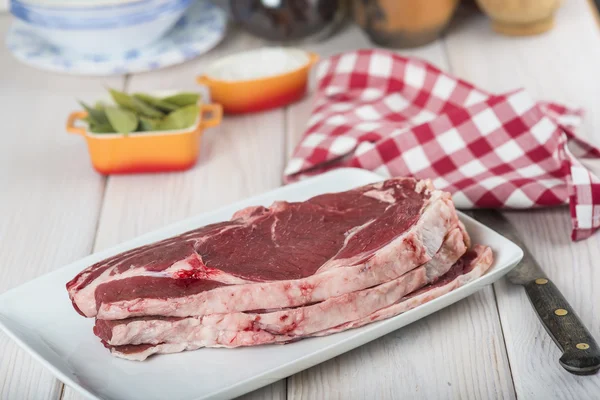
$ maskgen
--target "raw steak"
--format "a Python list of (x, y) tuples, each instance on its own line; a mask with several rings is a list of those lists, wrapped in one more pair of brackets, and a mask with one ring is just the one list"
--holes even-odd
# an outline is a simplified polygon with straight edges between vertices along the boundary
[(395, 279), (371, 288), (334, 297), (312, 305), (263, 313), (245, 313), (213, 314), (200, 317), (176, 318), (142, 317), (119, 320), (97, 320), (94, 331), (102, 339), (111, 345), (172, 343), (202, 340), (205, 334), (212, 334), (212, 330), (223, 331), (262, 331), (278, 335), (304, 336), (368, 316), (378, 310), (391, 306), (408, 294), (439, 278), (466, 252), (467, 235), (457, 227), (448, 236), (440, 250), (431, 261)]
[(460, 224), (448, 193), (434, 190), (429, 181), (419, 181), (409, 178), (396, 178), (344, 192), (320, 195), (303, 202), (276, 202), (270, 208), (252, 207), (236, 213), (231, 220), (203, 227), (166, 240), (131, 250), (95, 264), (83, 271), (67, 284), (69, 295), (76, 309), (83, 315), (107, 320), (154, 315), (183, 317), (264, 309), (298, 307), (367, 288), (395, 279), (430, 260), (440, 248), (445, 236)]
[[(403, 298), (396, 304), (378, 311), (366, 317), (344, 323), (336, 327), (312, 334), (304, 337), (326, 335), (357, 327), (394, 316), (412, 309), (441, 296), (483, 275), (491, 266), (493, 259), (492, 252), (488, 247), (477, 245), (452, 266), (450, 270), (437, 281)], [(276, 335), (263, 331), (222, 331), (212, 328), (206, 328), (205, 336), (201, 340), (176, 343), (147, 344), (115, 346), (104, 343), (113, 355), (130, 360), (143, 360), (154, 354), (171, 353), (197, 349), (203, 347), (233, 347), (275, 343), (286, 343), (299, 338), (287, 335)]]

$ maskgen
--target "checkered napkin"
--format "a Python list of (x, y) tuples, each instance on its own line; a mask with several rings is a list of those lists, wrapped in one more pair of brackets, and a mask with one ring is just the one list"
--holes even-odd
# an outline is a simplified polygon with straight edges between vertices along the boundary
[(339, 167), (356, 167), (371, 170), (385, 177), (408, 176), (431, 178), (437, 188), (451, 192), (458, 208), (503, 207), (522, 209), (570, 203), (573, 228), (572, 239), (577, 240), (590, 236), (600, 225), (600, 179), (584, 166), (588, 161), (600, 160), (600, 151), (574, 135), (573, 130), (581, 121), (581, 112), (553, 103), (535, 102), (523, 89), (500, 95), (490, 94), (448, 74), (425, 62), (381, 50), (363, 50), (335, 56), (322, 62), (317, 71), (318, 86), (314, 108), (305, 133), (285, 171), (285, 181), (289, 182)]

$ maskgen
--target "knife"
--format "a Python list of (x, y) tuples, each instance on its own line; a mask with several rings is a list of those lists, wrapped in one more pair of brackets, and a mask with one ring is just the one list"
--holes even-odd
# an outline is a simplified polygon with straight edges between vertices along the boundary
[(545, 274), (537, 262), (516, 233), (515, 229), (507, 219), (499, 212), (492, 210), (477, 210), (472, 213), (476, 219), (518, 245), (523, 251), (524, 255), (519, 265), (507, 274), (507, 278), (511, 283), (523, 286), (543, 326), (563, 353), (559, 360), (560, 364), (569, 372), (578, 375), (588, 375), (595, 374), (600, 368), (600, 348), (567, 301), (554, 284)]

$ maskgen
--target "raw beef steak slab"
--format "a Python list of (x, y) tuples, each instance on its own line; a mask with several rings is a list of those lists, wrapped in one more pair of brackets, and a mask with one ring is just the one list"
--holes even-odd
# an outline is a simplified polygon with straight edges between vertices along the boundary
[(107, 320), (153, 315), (182, 317), (263, 309), (297, 307), (374, 286), (395, 279), (430, 260), (436, 254), (448, 232), (459, 224), (455, 209), (448, 193), (434, 190), (428, 182), (405, 178), (397, 178), (345, 192), (321, 195), (299, 203), (276, 202), (270, 208), (252, 207), (236, 213), (231, 221), (214, 224), (156, 243), (131, 250), (95, 264), (83, 271), (67, 284), (70, 297), (76, 309), (83, 315)]
[(212, 314), (201, 317), (175, 318), (148, 317), (132, 318), (121, 320), (97, 320), (94, 331), (101, 339), (111, 345), (174, 343), (201, 340), (207, 334), (212, 335), (212, 330), (223, 331), (263, 331), (277, 335), (304, 336), (340, 325), (348, 321), (357, 320), (396, 303), (406, 295), (436, 280), (447, 271), (466, 251), (467, 235), (459, 228), (455, 228), (448, 236), (440, 250), (431, 261), (395, 279), (374, 287), (334, 297), (312, 305), (266, 313), (246, 313)]
[[(491, 251), (488, 247), (477, 245), (472, 249), (468, 251), (461, 259), (452, 266), (450, 270), (437, 281), (403, 298), (396, 304), (378, 311), (366, 317), (353, 321), (349, 321), (336, 327), (312, 334), (305, 337), (326, 335), (365, 325), (377, 321), (395, 316), (441, 296), (482, 276), (490, 267), (493, 261), (493, 256)], [(284, 343), (299, 339), (288, 335), (275, 335), (262, 331), (255, 332), (247, 331), (237, 332), (212, 330), (211, 336), (207, 334), (203, 340), (174, 343), (149, 344), (114, 346), (104, 343), (113, 355), (126, 359), (141, 361), (154, 354), (165, 354), (197, 349), (203, 347), (233, 347), (275, 343)]]
[(442, 249), (429, 263), (410, 272), (399, 278), (373, 288), (347, 294), (312, 305), (268, 313), (254, 314), (235, 313), (229, 314), (215, 314), (202, 317), (179, 318), (159, 317), (146, 317), (112, 321), (97, 320), (95, 331), (103, 339), (112, 345), (147, 343), (178, 342), (200, 337), (209, 331), (204, 328), (232, 331), (252, 331), (261, 330), (272, 333), (301, 336), (335, 326), (343, 322), (361, 317), (394, 303), (407, 294), (419, 288), (447, 271), (450, 267), (466, 250), (461, 232), (457, 228), (445, 243), (446, 249)]

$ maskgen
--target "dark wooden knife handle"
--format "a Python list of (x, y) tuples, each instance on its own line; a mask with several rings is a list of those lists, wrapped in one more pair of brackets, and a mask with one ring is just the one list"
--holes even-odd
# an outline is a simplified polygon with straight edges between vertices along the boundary
[(525, 285), (526, 292), (538, 315), (543, 325), (563, 353), (559, 361), (562, 366), (569, 372), (580, 375), (587, 375), (596, 373), (600, 368), (600, 348), (574, 311), (552, 281), (544, 277), (530, 282)]

